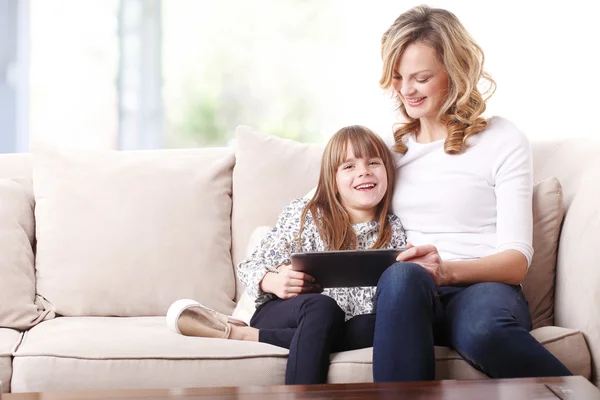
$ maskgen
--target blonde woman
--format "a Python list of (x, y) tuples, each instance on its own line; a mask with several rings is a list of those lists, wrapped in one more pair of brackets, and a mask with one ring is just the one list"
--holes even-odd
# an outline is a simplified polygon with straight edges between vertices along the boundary
[[(406, 121), (394, 130), (394, 147), (398, 171), (392, 207), (404, 226), (411, 248), (399, 256), (398, 261), (411, 261), (397, 264), (388, 269), (387, 280), (378, 286), (378, 315), (385, 313), (387, 318), (376, 319), (373, 365), (374, 381), (430, 380), (435, 378), (434, 344), (451, 346), (472, 366), (493, 378), (571, 375), (567, 368), (530, 335), (531, 321), (527, 304), (520, 287), (532, 258), (532, 159), (529, 141), (509, 120), (497, 117), (486, 120), (481, 115), (485, 110), (487, 97), (495, 90), (495, 83), (483, 70), (484, 54), (454, 14), (445, 10), (419, 6), (401, 14), (382, 37), (383, 72), (380, 81), (381, 87), (392, 90)], [(488, 84), (482, 94), (479, 84)]]

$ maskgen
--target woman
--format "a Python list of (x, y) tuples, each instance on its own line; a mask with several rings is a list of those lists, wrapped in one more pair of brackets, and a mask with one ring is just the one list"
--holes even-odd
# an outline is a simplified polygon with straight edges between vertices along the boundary
[(419, 6), (400, 15), (382, 37), (383, 70), (379, 85), (394, 92), (400, 110), (407, 121), (394, 131), (394, 138), (398, 172), (393, 201), (393, 211), (403, 223), (411, 248), (398, 257), (398, 263), (389, 268), (378, 288), (377, 314), (384, 312), (389, 316), (375, 322), (374, 381), (430, 380), (435, 378), (434, 344), (453, 347), (470, 365), (491, 377), (497, 378), (571, 375), (568, 369), (530, 335), (531, 321), (527, 304), (520, 287), (532, 258), (532, 159), (530, 145), (525, 135), (506, 119), (494, 118), (487, 120), (481, 117), (487, 100), (477, 88), (481, 81), (488, 83), (487, 93), (493, 93), (496, 84), (483, 70), (484, 53), (454, 15), (445, 10)]

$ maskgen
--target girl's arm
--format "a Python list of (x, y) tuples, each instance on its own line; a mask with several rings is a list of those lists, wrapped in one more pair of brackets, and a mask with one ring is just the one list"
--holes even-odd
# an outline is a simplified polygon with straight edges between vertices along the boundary
[[(278, 267), (289, 264), (291, 254), (297, 246), (293, 240), (299, 229), (299, 218), (307, 202), (305, 199), (298, 199), (291, 202), (283, 211), (280, 215), (274, 228), (265, 236), (249, 258), (238, 265), (237, 269), (237, 273), (240, 280), (244, 285), (246, 290), (251, 297), (256, 298), (267, 293), (272, 293), (277, 294), (277, 287), (273, 288), (264, 285), (263, 279), (270, 272), (278, 274)], [(299, 272), (289, 271), (294, 273), (294, 278), (305, 279), (309, 279)]]

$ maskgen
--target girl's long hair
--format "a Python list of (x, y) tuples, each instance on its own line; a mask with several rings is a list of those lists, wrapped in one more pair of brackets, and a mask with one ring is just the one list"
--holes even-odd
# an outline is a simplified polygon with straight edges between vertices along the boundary
[(331, 137), (323, 153), (318, 184), (314, 196), (307, 204), (301, 216), (300, 227), (297, 237), (301, 249), (302, 243), (301, 237), (307, 215), (310, 211), (314, 220), (321, 238), (327, 250), (344, 250), (357, 248), (357, 236), (352, 226), (350, 216), (341, 203), (336, 182), (336, 174), (339, 167), (346, 159), (348, 145), (352, 146), (356, 158), (369, 158), (380, 157), (386, 169), (387, 179), (387, 190), (376, 211), (376, 220), (379, 224), (379, 235), (372, 248), (381, 248), (390, 243), (392, 232), (387, 216), (390, 207), (395, 179), (395, 165), (393, 157), (389, 149), (380, 137), (366, 127), (354, 125), (342, 128)]
[[(480, 115), (486, 110), (486, 102), (494, 92), (496, 85), (494, 81), (483, 69), (484, 53), (455, 15), (446, 10), (433, 8), (422, 5), (411, 9), (400, 15), (382, 37), (381, 49), (383, 62), (383, 70), (379, 85), (385, 89), (392, 89), (394, 71), (406, 47), (416, 41), (434, 48), (448, 75), (448, 94), (436, 118), (446, 125), (448, 133), (444, 148), (447, 154), (461, 154), (466, 147), (467, 139), (487, 128), (487, 121)], [(420, 121), (409, 116), (398, 94), (396, 94), (397, 107), (408, 121), (394, 130), (395, 144), (393, 150), (404, 155), (408, 149), (403, 141), (403, 136), (419, 131)], [(482, 93), (477, 86), (482, 83), (487, 86)]]

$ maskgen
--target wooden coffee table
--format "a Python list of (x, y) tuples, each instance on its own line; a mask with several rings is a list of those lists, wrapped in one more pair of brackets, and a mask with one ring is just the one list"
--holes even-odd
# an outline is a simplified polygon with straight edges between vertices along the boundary
[(600, 399), (600, 390), (580, 375), (576, 377), (521, 379), (443, 381), (406, 383), (372, 383), (284, 386), (262, 386), (219, 388), (175, 389), (71, 392), (24, 393), (5, 394), (1, 400), (21, 400), (120, 399), (178, 399), (183, 400), (198, 399), (202, 400), (215, 399), (274, 399), (278, 398), (291, 399), (341, 399), (345, 398), (358, 399), (418, 399), (422, 400), (435, 399), (451, 400), (456, 399), (514, 400), (527, 399)]

